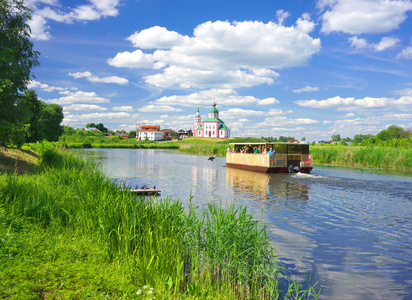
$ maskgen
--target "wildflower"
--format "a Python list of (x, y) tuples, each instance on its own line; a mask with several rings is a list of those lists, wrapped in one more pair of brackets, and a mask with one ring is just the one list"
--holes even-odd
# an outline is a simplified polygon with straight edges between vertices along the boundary
[(146, 290), (148, 287), (149, 286), (143, 286), (143, 290)]
[(139, 297), (140, 294), (141, 296), (142, 290), (138, 290), (136, 293)]
[(153, 294), (153, 290), (149, 290), (148, 293), (148, 295), (152, 295)]

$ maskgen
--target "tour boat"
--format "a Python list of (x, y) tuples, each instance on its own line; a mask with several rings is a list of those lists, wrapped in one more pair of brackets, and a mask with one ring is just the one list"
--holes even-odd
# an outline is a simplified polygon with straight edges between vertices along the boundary
[(312, 165), (312, 154), (309, 154), (309, 144), (295, 143), (230, 143), (226, 155), (226, 166), (233, 168), (256, 171), (270, 173), (292, 173), (297, 172), (306, 173), (310, 173), (313, 168)]

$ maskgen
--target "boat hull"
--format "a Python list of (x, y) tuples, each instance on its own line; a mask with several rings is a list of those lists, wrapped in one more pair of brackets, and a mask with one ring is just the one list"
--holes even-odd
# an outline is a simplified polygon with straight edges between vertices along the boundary
[[(232, 163), (226, 163), (226, 166), (232, 168), (247, 170), (260, 172), (269, 173), (290, 173), (288, 167), (271, 167), (263, 166), (251, 165)], [(301, 173), (310, 173), (313, 168), (314, 167), (301, 167), (300, 170)]]

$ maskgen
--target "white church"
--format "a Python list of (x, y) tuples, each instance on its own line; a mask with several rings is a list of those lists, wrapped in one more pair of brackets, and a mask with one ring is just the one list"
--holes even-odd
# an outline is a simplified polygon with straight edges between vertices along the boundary
[(196, 114), (194, 118), (193, 132), (193, 136), (198, 137), (224, 138), (230, 138), (230, 129), (225, 125), (223, 121), (219, 119), (219, 113), (216, 108), (216, 104), (214, 102), (212, 105), (213, 108), (209, 111), (209, 115), (207, 119), (202, 122), (200, 114), (198, 108)]

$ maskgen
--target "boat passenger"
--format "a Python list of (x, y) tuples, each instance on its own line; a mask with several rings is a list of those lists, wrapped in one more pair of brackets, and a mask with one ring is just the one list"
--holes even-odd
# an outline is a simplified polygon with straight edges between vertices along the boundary
[(271, 147), (268, 153), (269, 156), (272, 156), (274, 154), (272, 150), (272, 149)]

